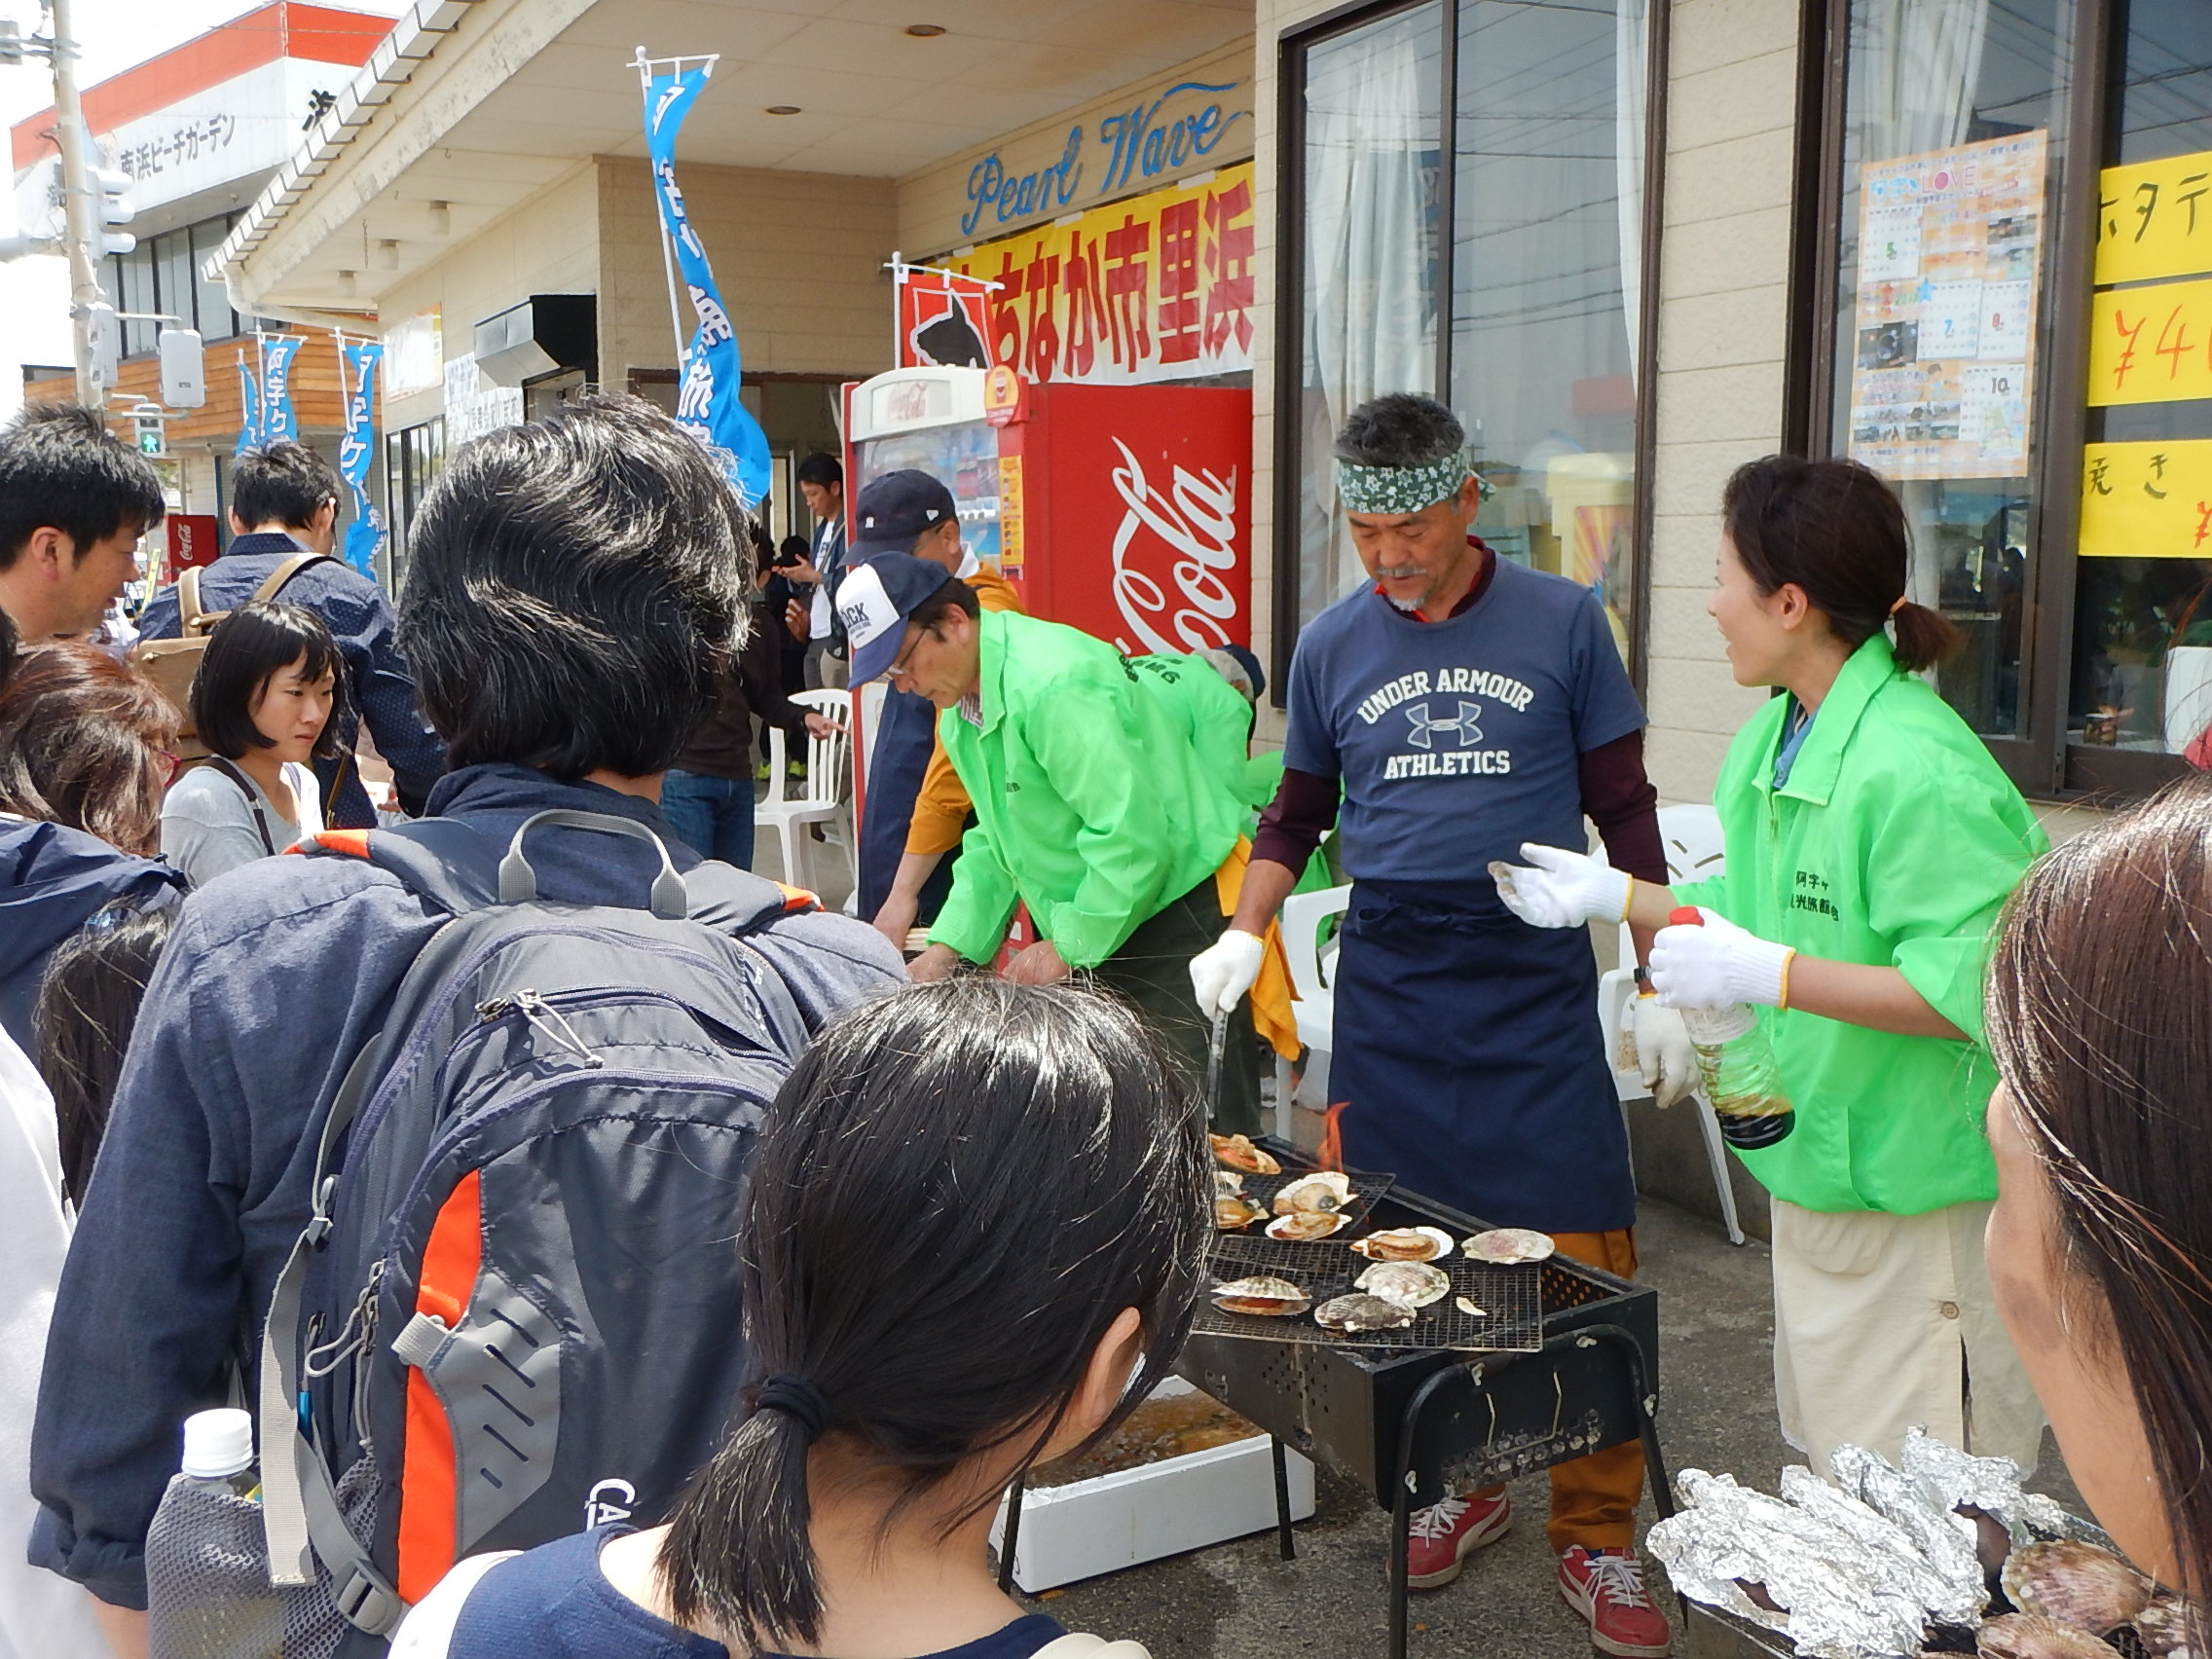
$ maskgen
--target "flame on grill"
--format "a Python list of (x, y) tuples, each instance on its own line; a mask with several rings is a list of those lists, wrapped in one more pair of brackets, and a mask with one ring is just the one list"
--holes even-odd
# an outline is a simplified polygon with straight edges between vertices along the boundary
[(1343, 1167), (1341, 1145), (1340, 1117), (1348, 1102), (1340, 1101), (1329, 1106), (1325, 1111), (1323, 1128), (1316, 1157), (1316, 1168), (1326, 1171), (1341, 1171)]

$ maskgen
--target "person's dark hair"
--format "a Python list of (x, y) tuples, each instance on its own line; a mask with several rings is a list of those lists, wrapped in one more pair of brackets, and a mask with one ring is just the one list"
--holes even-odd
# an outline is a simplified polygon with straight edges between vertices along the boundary
[(795, 481), (800, 484), (812, 484), (825, 489), (841, 490), (843, 485), (843, 468), (837, 457), (825, 452), (814, 452), (799, 461), (794, 470)]
[[(777, 1098), (752, 1166), (739, 1236), (748, 1365), (756, 1380), (799, 1378), (819, 1395), (821, 1424), (758, 1405), (759, 1380), (746, 1391), (753, 1412), (736, 1424), (678, 1508), (659, 1562), (676, 1617), (753, 1646), (818, 1636), (823, 1598), (808, 1530), (807, 1451), (814, 1426), (899, 1485), (885, 1526), (973, 1456), (1013, 1446), (1025, 1470), (1057, 1428), (1100, 1342), (1124, 1308), (1139, 1310), (1144, 1353), (1115, 1422), (1164, 1376), (1189, 1333), (1211, 1224), (1202, 1109), (1181, 1074), (1130, 1011), (1088, 990), (1024, 987), (973, 976), (903, 990), (842, 1015), (810, 1046)], [(997, 1499), (994, 1490), (947, 1524), (955, 1528)]]
[(1904, 601), (1909, 564), (1908, 531), (1900, 502), (1879, 475), (1856, 461), (1773, 455), (1740, 465), (1723, 488), (1723, 518), (1738, 558), (1761, 593), (1772, 594), (1789, 582), (1801, 587), (1845, 647), (1853, 649), (1894, 620), (1895, 657), (1900, 667), (1916, 672), (1935, 665), (1956, 648), (1960, 637), (1951, 623), (1935, 609)]
[(1433, 463), (1459, 453), (1467, 443), (1462, 424), (1444, 403), (1424, 394), (1399, 392), (1378, 396), (1352, 410), (1336, 437), (1333, 453), (1337, 459), (1367, 466), (1407, 467)]
[(2201, 1106), (2212, 1046), (2212, 782), (2198, 774), (2065, 842), (2031, 868), (2001, 921), (1985, 995), (1988, 1047), (2014, 1101), (2027, 1144), (2048, 1178), (2059, 1229), (2057, 1272), (2086, 1289), (2078, 1339), (2118, 1354), (2138, 1408), (2164, 1502), (2184, 1592), (2202, 1604), (2212, 1581), (2212, 1208), (2203, 1199), (2212, 1169)]
[(254, 725), (254, 710), (273, 676), (305, 659), (305, 673), (311, 681), (329, 674), (335, 680), (331, 714), (313, 752), (319, 758), (332, 758), (344, 752), (340, 734), (345, 730), (346, 668), (337, 644), (322, 618), (302, 607), (281, 601), (252, 602), (227, 614), (212, 630), (194, 675), (189, 693), (190, 713), (196, 736), (216, 755), (234, 761), (252, 749), (274, 746)]
[(147, 983), (178, 915), (174, 902), (146, 905), (118, 901), (93, 913), (83, 929), (57, 945), (43, 974), (34, 1010), (38, 1067), (55, 1100), (64, 1191), (80, 1208), (108, 1119), (118, 1079)]
[(169, 773), (159, 753), (175, 743), (177, 712), (149, 681), (96, 647), (77, 642), (57, 642), (23, 652), (0, 696), (0, 811), (77, 829), (132, 854), (150, 855), (158, 848), (161, 800)]
[(778, 547), (775, 563), (777, 567), (785, 567), (809, 560), (813, 551), (805, 536), (792, 535), (784, 537)]
[(293, 440), (280, 440), (243, 452), (237, 458), (232, 474), (231, 508), (248, 531), (273, 522), (293, 530), (305, 530), (322, 505), (341, 499), (342, 481), (330, 461), (310, 446)]
[(0, 690), (4, 690), (6, 684), (14, 670), (18, 654), (18, 637), (12, 619), (4, 609), (0, 609)]
[(571, 779), (604, 768), (629, 778), (664, 771), (714, 705), (719, 653), (741, 649), (750, 625), (747, 514), (709, 453), (653, 406), (626, 394), (578, 397), (536, 422), (500, 428), (460, 449), (424, 498), (410, 531), (410, 568), (400, 606), (400, 642), (430, 720), (447, 742), (453, 768), (492, 761), (519, 763)]
[(72, 403), (27, 404), (0, 434), (0, 571), (11, 568), (36, 530), (51, 526), (69, 536), (80, 559), (91, 545), (130, 528), (140, 535), (161, 523), (166, 511), (160, 477), (147, 458), (110, 433), (100, 413)]
[(981, 609), (980, 601), (975, 590), (959, 579), (949, 578), (910, 612), (908, 620), (926, 630), (933, 629), (956, 608), (973, 619), (980, 616)]

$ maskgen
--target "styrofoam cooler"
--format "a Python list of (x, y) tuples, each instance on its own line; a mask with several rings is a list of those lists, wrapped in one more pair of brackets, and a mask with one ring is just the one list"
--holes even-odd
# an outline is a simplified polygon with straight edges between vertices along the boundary
[[(1015, 1547), (1014, 1581), (1026, 1595), (1272, 1529), (1277, 1524), (1270, 1437), (1260, 1434), (1240, 1441), (1070, 1484), (1025, 1491)], [(1309, 1519), (1315, 1508), (1313, 1464), (1296, 1451), (1284, 1451), (1292, 1520)], [(1170, 1377), (1154, 1392), (1155, 1399), (1193, 1392), (1191, 1383)], [(1005, 1521), (1004, 1500), (992, 1529), (993, 1548), (999, 1547)]]

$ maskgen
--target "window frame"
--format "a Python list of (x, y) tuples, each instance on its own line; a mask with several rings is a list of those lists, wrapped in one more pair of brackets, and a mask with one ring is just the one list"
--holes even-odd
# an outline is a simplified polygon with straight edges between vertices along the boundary
[[(1276, 42), (1276, 172), (1277, 198), (1272, 409), (1273, 514), (1272, 529), (1272, 606), (1269, 698), (1276, 709), (1286, 708), (1289, 667), (1301, 629), (1299, 509), (1306, 300), (1306, 76), (1311, 49), (1392, 14), (1414, 10), (1429, 0), (1349, 0), (1285, 27)], [(1649, 0), (1646, 26), (1641, 281), (1635, 305), (1638, 321), (1631, 537), (1633, 609), (1627, 668), (1641, 699), (1646, 683), (1653, 530), (1659, 319), (1668, 101), (1667, 67), (1671, 0)], [(1443, 269), (1439, 284), (1435, 384), (1447, 400), (1451, 396), (1456, 214), (1459, 0), (1438, 0), (1441, 42), (1438, 211), (1443, 233)]]
[[(2125, 24), (2126, 0), (2075, 0), (2061, 178), (2051, 216), (2058, 236), (2048, 297), (2050, 322), (2031, 422), (2030, 504), (2031, 553), (2020, 645), (2021, 717), (2018, 735), (1981, 738), (2024, 796), (2051, 802), (2115, 802), (2147, 794), (2192, 770), (2182, 756), (2129, 752), (2070, 742), (2067, 731), (2074, 645), (2082, 464), (2088, 418), (2088, 344), (2099, 181), (2104, 165), (2118, 30)], [(1834, 299), (1840, 250), (1851, 0), (1803, 0), (1790, 280), (1791, 324), (1787, 363), (1785, 448), (1806, 456), (1835, 454), (1832, 412), (1837, 347)]]

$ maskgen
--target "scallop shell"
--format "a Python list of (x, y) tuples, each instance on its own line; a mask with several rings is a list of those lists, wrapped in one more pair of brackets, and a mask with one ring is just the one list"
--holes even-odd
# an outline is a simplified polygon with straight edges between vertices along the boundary
[(1976, 1636), (1977, 1649), (1983, 1659), (2113, 1659), (2114, 1649), (2084, 1631), (2038, 1614), (2012, 1613), (1984, 1622)]
[(1218, 1161), (1229, 1168), (1246, 1173), (1272, 1175), (1280, 1173), (1280, 1166), (1276, 1160), (1242, 1134), (1228, 1135), (1209, 1134), (1209, 1141)]
[(1450, 1293), (1451, 1280), (1443, 1271), (1427, 1264), (1408, 1261), (1383, 1261), (1370, 1266), (1353, 1281), (1356, 1288), (1411, 1309), (1419, 1309), (1438, 1301)]
[(1487, 1310), (1479, 1307), (1468, 1297), (1461, 1295), (1455, 1297), (1455, 1307), (1463, 1313), (1474, 1318), (1488, 1317)]
[(2198, 1659), (2202, 1652), (2192, 1607), (2185, 1598), (2161, 1592), (2133, 1619), (2132, 1624), (2144, 1646), (2154, 1659)]
[(1303, 1312), (1311, 1303), (1310, 1295), (1292, 1281), (1273, 1275), (1257, 1275), (1215, 1285), (1211, 1293), (1213, 1304), (1225, 1311), (1257, 1316), (1285, 1316)]
[(1335, 1212), (1347, 1206), (1352, 1197), (1347, 1177), (1338, 1171), (1321, 1171), (1285, 1184), (1275, 1195), (1272, 1205), (1275, 1215), (1285, 1215), (1297, 1212)]
[(1236, 1196), (1242, 1192), (1244, 1178), (1242, 1174), (1224, 1168), (1218, 1168), (1213, 1171), (1214, 1195), (1217, 1198)]
[(1549, 1235), (1525, 1229), (1501, 1228), (1476, 1235), (1462, 1241), (1461, 1248), (1472, 1259), (1498, 1265), (1539, 1262), (1551, 1256), (1557, 1248)]
[(1214, 1201), (1214, 1217), (1217, 1230), (1227, 1232), (1244, 1228), (1268, 1215), (1266, 1209), (1255, 1200), (1241, 1193), (1216, 1198)]
[(1441, 1230), (1426, 1225), (1409, 1228), (1382, 1230), (1351, 1242), (1348, 1247), (1376, 1261), (1433, 1262), (1449, 1255), (1454, 1247), (1452, 1236)]
[(1346, 1333), (1358, 1333), (1401, 1328), (1413, 1323), (1416, 1316), (1413, 1309), (1378, 1296), (1363, 1293), (1340, 1296), (1322, 1304), (1314, 1312), (1315, 1321), (1330, 1330)]
[(1351, 1217), (1341, 1212), (1296, 1211), (1276, 1216), (1266, 1228), (1267, 1236), (1282, 1241), (1309, 1242), (1326, 1238), (1349, 1224)]
[(2002, 1580), (2006, 1595), (2024, 1612), (2042, 1615), (2100, 1637), (2145, 1610), (2154, 1589), (2151, 1582), (2114, 1553), (2084, 1542), (2069, 1539), (2030, 1544), (2012, 1551), (2004, 1567)]

